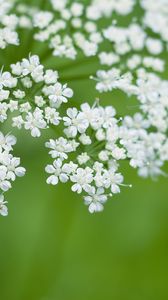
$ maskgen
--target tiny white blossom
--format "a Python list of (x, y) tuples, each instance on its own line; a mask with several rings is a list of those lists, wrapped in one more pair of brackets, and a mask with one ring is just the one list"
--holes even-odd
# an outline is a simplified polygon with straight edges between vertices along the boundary
[(72, 187), (72, 191), (80, 194), (82, 191), (82, 190), (86, 191), (90, 186), (90, 184), (93, 180), (93, 172), (91, 168), (87, 167), (85, 169), (79, 168), (77, 169), (75, 174), (71, 176), (70, 177), (71, 181), (74, 183)]
[(86, 196), (84, 196), (84, 201), (87, 206), (89, 206), (89, 208), (88, 208), (90, 213), (99, 212), (101, 212), (104, 208), (103, 204), (106, 202), (108, 197), (104, 193), (104, 189), (102, 188), (98, 188), (96, 192), (95, 186), (94, 188), (93, 186), (90, 190), (89, 194)]

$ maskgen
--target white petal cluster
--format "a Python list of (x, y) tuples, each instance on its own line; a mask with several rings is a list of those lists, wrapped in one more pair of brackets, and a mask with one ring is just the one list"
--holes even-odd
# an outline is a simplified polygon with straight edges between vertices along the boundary
[(83, 103), (80, 110), (73, 108), (69, 108), (67, 111), (67, 116), (63, 118), (64, 126), (64, 134), (66, 135), (55, 140), (51, 140), (46, 143), (46, 147), (50, 149), (49, 153), (54, 160), (53, 165), (47, 165), (46, 170), (49, 175), (47, 182), (49, 184), (56, 185), (60, 182), (65, 183), (70, 181), (72, 186), (72, 191), (83, 195), (85, 204), (87, 204), (91, 213), (102, 211), (103, 205), (109, 197), (120, 192), (120, 188), (123, 184), (123, 176), (119, 171), (119, 161), (127, 158), (126, 151), (120, 142), (120, 129), (119, 122), (115, 116), (115, 109), (111, 106), (103, 108), (97, 104), (91, 107), (87, 103)]
[(135, 2), (134, 0), (126, 0), (128, 1), (122, 0), (117, 1), (113, 0), (106, 0), (102, 2), (101, 0), (93, 0), (87, 10), (87, 16), (88, 18), (93, 20), (97, 20), (104, 16), (106, 17), (110, 17), (111, 16), (113, 12), (115, 12), (122, 15), (126, 15), (132, 12)]
[(164, 41), (168, 42), (168, 34), (167, 30), (168, 22), (168, 5), (167, 0), (163, 0), (155, 1), (150, 0), (146, 1), (147, 0), (141, 0), (140, 3), (143, 8), (145, 11), (144, 20), (144, 24), (150, 28), (154, 33), (159, 34)]
[(111, 66), (114, 64), (118, 63), (120, 61), (120, 57), (116, 54), (112, 52), (101, 52), (99, 55), (100, 64), (104, 65)]
[[(110, 91), (116, 88), (125, 92), (127, 96), (134, 95), (137, 99), (139, 108), (141, 112), (134, 115), (134, 117), (128, 116), (124, 118), (122, 126), (120, 129), (120, 138), (122, 139), (121, 144), (127, 149), (127, 155), (130, 160), (130, 165), (135, 168), (138, 168), (138, 174), (143, 177), (149, 176), (154, 177), (165, 173), (160, 169), (168, 159), (168, 145), (167, 141), (168, 123), (168, 80), (164, 80), (154, 73), (148, 72), (142, 68), (138, 69), (135, 74), (135, 78), (125, 75), (120, 75), (119, 71), (114, 68), (109, 71), (98, 71), (96, 80), (98, 81), (96, 87), (99, 92), (105, 92)], [(147, 58), (147, 63), (151, 60)]]
[(130, 88), (132, 80), (132, 76), (130, 72), (128, 72), (122, 75), (120, 69), (116, 68), (113, 68), (107, 71), (103, 70), (96, 71), (98, 72), (96, 73), (97, 77), (95, 78), (91, 76), (91, 79), (95, 79), (97, 81), (96, 88), (99, 92), (106, 92), (111, 91), (114, 89), (119, 89), (124, 90), (124, 91), (128, 89), (128, 87)]
[(142, 65), (146, 70), (148, 69), (153, 70), (155, 72), (164, 72), (165, 68), (165, 61), (162, 59), (157, 57), (149, 56), (145, 56), (143, 57), (137, 54), (134, 54), (134, 55), (127, 59), (127, 60), (126, 64), (130, 71), (131, 70), (135, 70), (141, 67)]
[(11, 14), (11, 11), (14, 5), (14, 2), (7, 0), (0, 0), (0, 49), (4, 49), (9, 44), (16, 45), (20, 44), (19, 43), (18, 33), (16, 31), (18, 24), (18, 18), (15, 14)]
[(58, 75), (57, 71), (49, 70), (44, 70), (44, 66), (40, 64), (39, 56), (33, 55), (26, 59), (22, 59), (22, 61), (11, 65), (11, 72), (5, 72), (1, 71), (0, 76), (0, 122), (4, 122), (8, 116), (8, 112), (14, 112), (14, 116), (12, 116), (12, 126), (20, 129), (23, 127), (31, 132), (32, 137), (40, 137), (42, 129), (46, 129), (49, 125), (53, 125), (57, 126), (60, 122), (61, 118), (57, 110), (61, 105), (62, 103), (66, 103), (73, 95), (73, 91), (65, 85), (58, 82)]
[[(115, 194), (119, 193), (125, 177), (120, 173), (120, 161), (126, 160), (131, 167), (137, 169), (138, 175), (145, 178), (149, 176), (154, 178), (160, 175), (165, 175), (164, 166), (168, 159), (168, 79), (164, 77), (166, 63), (162, 54), (167, 52), (168, 34), (168, 0), (155, 1), (151, 0), (95, 0), (81, 1), (59, 0), (49, 0), (46, 5), (47, 9), (38, 7), (37, 3), (29, 4), (20, 3), (16, 0), (0, 0), (0, 51), (4, 56), (0, 59), (6, 61), (9, 57), (5, 57), (7, 45), (19, 45), (23, 35), (28, 33), (33, 43), (42, 42), (40, 52), (43, 60), (49, 59), (52, 51), (53, 56), (75, 60), (79, 56), (82, 62), (93, 62), (97, 69), (93, 72), (97, 74), (89, 78), (96, 80), (96, 90), (100, 93), (111, 92), (117, 89), (137, 100), (138, 112), (130, 115), (118, 116), (113, 106), (100, 107), (98, 99), (92, 107), (87, 103), (82, 104), (79, 109), (67, 103), (73, 96), (73, 90), (66, 84), (62, 84), (56, 69), (45, 69), (38, 55), (32, 55), (8, 66), (1, 66), (0, 73), (0, 124), (8, 120), (12, 120), (12, 127), (28, 130), (32, 137), (41, 137), (42, 130), (52, 127), (58, 136), (45, 143), (52, 161), (45, 169), (48, 174), (47, 183), (53, 185), (70, 182), (72, 191), (82, 195), (90, 213), (102, 211), (107, 200)], [(17, 138), (10, 134), (4, 136), (0, 131), (0, 215), (5, 216), (9, 213), (3, 193), (11, 189), (11, 184), (16, 178), (25, 175), (25, 169), (20, 166), (20, 158), (14, 157), (12, 153)], [(138, 6), (142, 8), (141, 13), (138, 18), (134, 18), (134, 12)], [(70, 66), (73, 74), (73, 63), (65, 66)], [(117, 18), (117, 14), (122, 16), (122, 20)]]
[[(103, 36), (99, 30), (97, 22), (104, 17), (110, 19), (113, 12), (123, 15), (131, 13), (135, 4), (135, 0), (122, 0), (118, 1), (112, 0), (107, 0), (103, 2), (99, 0), (90, 0), (87, 5), (79, 2), (73, 2), (64, 0), (60, 1), (56, 0), (50, 0), (51, 5), (50, 10), (44, 11), (40, 11), (38, 8), (34, 9), (26, 9), (26, 5), (22, 6), (22, 14), (19, 18), (19, 24), (21, 27), (25, 27), (25, 23), (28, 22), (27, 27), (31, 27), (35, 29), (35, 33), (34, 38), (37, 40), (42, 42), (47, 41), (50, 47), (53, 51), (53, 56), (66, 57), (70, 59), (75, 59), (80, 49), (84, 55), (88, 57), (94, 56), (98, 53), (99, 47), (103, 40)], [(23, 19), (27, 21), (23, 22)]]
[(114, 25), (109, 26), (108, 28), (104, 29), (103, 33), (105, 38), (111, 42), (113, 43), (115, 52), (119, 55), (124, 55), (132, 51), (141, 51), (145, 48), (151, 55), (156, 55), (160, 54), (163, 50), (164, 48), (162, 40), (156, 38), (152, 38), (148, 36), (141, 25), (134, 23), (129, 25), (129, 27), (121, 27)]
[(133, 117), (128, 116), (124, 118), (123, 122), (123, 126), (120, 133), (123, 138), (121, 142), (124, 147), (126, 148), (127, 152), (127, 156), (129, 157), (131, 166), (138, 169), (138, 175), (145, 178), (149, 176), (153, 178), (158, 177), (158, 175), (166, 175), (161, 169), (166, 161), (168, 160), (168, 145), (166, 136), (162, 133), (157, 131), (150, 132), (150, 122), (146, 119), (140, 113), (136, 113)]
[(16, 177), (21, 177), (25, 175), (25, 168), (21, 167), (20, 166), (20, 158), (16, 157), (14, 157), (12, 153), (13, 149), (13, 147), (16, 143), (16, 139), (13, 135), (7, 134), (9, 135), (4, 136), (2, 132), (0, 132), (0, 214), (5, 217), (8, 213), (8, 211), (6, 205), (7, 202), (4, 199), (3, 193), (8, 191), (12, 186), (12, 182), (16, 180)]
[[(160, 33), (164, 41), (167, 41), (168, 36), (166, 31), (167, 25), (167, 2), (163, 0), (153, 5), (153, 1), (147, 1), (141, 0), (139, 4), (143, 8), (145, 15), (139, 23), (132, 20), (129, 26), (123, 27), (116, 24), (113, 18), (113, 13), (124, 16), (130, 14), (138, 2), (135, 0), (106, 0), (102, 2), (101, 0), (91, 0), (86, 4), (78, 2), (51, 0), (49, 0), (48, 10), (41, 10), (35, 5), (18, 4), (13, 2), (15, 14), (9, 16), (11, 3), (7, 9), (3, 9), (1, 14), (3, 18), (1, 22), (5, 31), (0, 34), (1, 44), (6, 43), (18, 44), (18, 37), (16, 31), (16, 26), (31, 29), (35, 39), (41, 42), (47, 41), (48, 46), (53, 50), (53, 56), (66, 57), (74, 60), (80, 51), (87, 57), (92, 57), (99, 53), (100, 47), (105, 38), (113, 43), (112, 48), (116, 55), (122, 56), (132, 51), (140, 51), (145, 48), (151, 55), (157, 55), (163, 51), (164, 45), (160, 39), (149, 37), (145, 29), (145, 25), (149, 27), (156, 33)], [(106, 22), (109, 26), (100, 30), (98, 22), (103, 18), (107, 18)], [(112, 61), (111, 65), (117, 58), (108, 56)], [(107, 61), (106, 57), (102, 55), (101, 60)], [(1, 0), (3, 7), (5, 1)], [(2, 40), (7, 38), (6, 42)], [(1, 48), (6, 47), (2, 45)]]
[(133, 50), (135, 51), (139, 51), (143, 49), (145, 45), (146, 35), (146, 34), (142, 28), (139, 24), (132, 24), (128, 26), (130, 27), (121, 27), (114, 25), (109, 26), (108, 28), (104, 29), (103, 33), (105, 38), (110, 41), (114, 43), (114, 48), (117, 53), (118, 54), (123, 55)]

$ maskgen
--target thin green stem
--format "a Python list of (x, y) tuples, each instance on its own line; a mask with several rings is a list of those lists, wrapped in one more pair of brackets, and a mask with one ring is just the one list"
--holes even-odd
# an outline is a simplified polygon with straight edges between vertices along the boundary
[(90, 78), (91, 74), (82, 74), (84, 75), (72, 76), (68, 77), (70, 76), (62, 76), (61, 79), (63, 81), (67, 81), (65, 82), (70, 81), (72, 81), (85, 80)]

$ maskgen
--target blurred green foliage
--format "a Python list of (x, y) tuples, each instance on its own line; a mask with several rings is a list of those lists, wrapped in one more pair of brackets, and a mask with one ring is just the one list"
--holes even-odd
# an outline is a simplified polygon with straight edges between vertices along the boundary
[[(104, 212), (96, 215), (90, 215), (83, 203), (81, 197), (71, 193), (69, 185), (60, 185), (56, 187), (49, 186), (45, 183), (46, 177), (43, 167), (49, 162), (49, 157), (43, 143), (50, 137), (55, 137), (56, 132), (47, 130), (40, 139), (31, 139), (28, 133), (15, 131), (19, 141), (15, 149), (16, 155), (21, 156), (22, 164), (27, 168), (27, 175), (23, 178), (17, 180), (12, 190), (8, 192), (9, 214), (7, 218), (0, 218), (1, 261), (0, 274), (0, 300), (107, 300), (111, 299), (120, 300), (157, 300), (168, 299), (168, 289), (167, 285), (168, 271), (168, 199), (167, 195), (168, 179), (162, 177), (157, 181), (143, 180), (137, 176), (135, 171), (125, 164), (122, 166), (125, 176), (125, 182), (133, 184), (133, 189), (123, 188), (121, 194), (114, 197), (106, 204)], [(93, 102), (98, 95), (94, 89), (95, 83), (83, 78), (96, 70), (97, 59), (83, 59), (79, 57), (78, 61), (74, 63), (69, 60), (52, 58), (50, 52), (46, 54), (46, 46), (32, 41), (31, 32), (21, 32), (22, 44), (19, 48), (9, 47), (7, 51), (0, 52), (0, 63), (6, 65), (27, 56), (30, 52), (40, 54), (46, 67), (51, 67), (58, 70), (63, 81), (67, 81), (76, 93), (71, 104), (79, 106), (82, 101)], [(135, 99), (126, 99), (120, 91), (99, 96), (103, 104), (111, 104), (117, 107), (120, 114), (132, 114), (135, 109)], [(11, 129), (7, 123), (0, 128), (6, 132)], [(49, 2), (42, 0), (41, 5), (47, 6)], [(127, 21), (120, 19), (121, 23)]]

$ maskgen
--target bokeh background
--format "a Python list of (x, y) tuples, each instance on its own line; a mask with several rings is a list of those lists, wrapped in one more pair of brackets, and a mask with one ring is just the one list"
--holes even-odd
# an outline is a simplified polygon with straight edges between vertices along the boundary
[[(7, 193), (9, 212), (8, 218), (0, 217), (0, 250), (1, 254), (0, 273), (0, 300), (102, 300), (106, 299), (125, 300), (153, 300), (168, 299), (168, 195), (168, 178), (162, 177), (156, 181), (140, 179), (136, 174), (126, 163), (121, 166), (125, 176), (125, 183), (133, 183), (133, 188), (123, 188), (121, 194), (114, 197), (106, 204), (104, 212), (100, 214), (90, 215), (83, 203), (81, 197), (72, 193), (68, 184), (55, 187), (49, 186), (45, 183), (46, 177), (44, 167), (49, 161), (47, 150), (44, 146), (45, 141), (51, 137), (56, 137), (56, 132), (49, 130), (43, 133), (41, 139), (32, 139), (29, 133), (14, 131), (19, 140), (14, 153), (21, 157), (22, 165), (26, 167), (27, 173), (25, 177), (17, 180), (14, 184), (13, 189)], [(22, 46), (18, 48), (11, 47), (0, 53), (0, 64), (8, 67), (9, 63), (14, 62), (30, 54), (40, 54), (46, 67), (51, 67), (59, 71), (62, 82), (66, 82), (74, 89), (75, 93), (72, 103), (78, 106), (84, 101), (93, 102), (97, 94), (94, 88), (95, 84), (87, 79), (88, 75), (94, 73), (97, 67), (97, 58), (85, 59), (81, 57), (74, 63), (65, 59), (51, 58), (51, 52), (46, 50), (46, 46), (32, 42), (31, 32), (21, 31)], [(120, 114), (132, 114), (135, 109), (135, 99), (127, 99), (121, 92), (115, 92), (111, 94), (102, 94), (100, 98), (101, 104), (112, 104), (117, 108)], [(1, 129), (6, 133), (12, 129), (8, 123), (1, 125)], [(119, 18), (120, 24), (127, 24), (128, 18)], [(133, 16), (139, 18), (141, 12), (138, 7)], [(43, 0), (39, 4), (47, 7), (48, 3)]]

